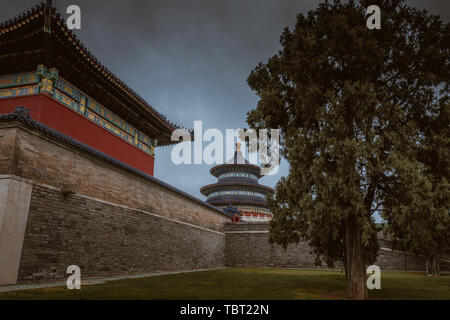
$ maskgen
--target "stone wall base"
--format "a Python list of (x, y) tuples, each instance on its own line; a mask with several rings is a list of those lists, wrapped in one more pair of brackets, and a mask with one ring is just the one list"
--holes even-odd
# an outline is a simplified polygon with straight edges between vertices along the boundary
[[(226, 223), (225, 228), (226, 239), (225, 254), (226, 267), (265, 267), (288, 268), (316, 268), (315, 258), (310, 247), (304, 242), (289, 245), (286, 250), (280, 246), (269, 243), (269, 223), (236, 223), (238, 224)], [(392, 250), (392, 244), (388, 241), (379, 239), (381, 248), (375, 263), (383, 270), (425, 271), (425, 258), (411, 254)], [(450, 271), (450, 263), (447, 261), (441, 261), (441, 271)], [(325, 264), (318, 267), (328, 268)]]
[(32, 185), (28, 183), (9, 177), (0, 177), (0, 285), (9, 284), (15, 284), (17, 280), (20, 260), (27, 221), (29, 211), (29, 207), (32, 189)]

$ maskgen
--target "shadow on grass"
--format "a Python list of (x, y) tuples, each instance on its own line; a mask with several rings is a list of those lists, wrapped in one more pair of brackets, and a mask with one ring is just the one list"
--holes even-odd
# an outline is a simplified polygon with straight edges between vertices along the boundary
[[(181, 299), (203, 299), (246, 300), (250, 299), (263, 300), (320, 299), (345, 299), (345, 289), (346, 283), (344, 274), (338, 271), (287, 269), (236, 268), (228, 269), (176, 274), (145, 278), (120, 280), (94, 285), (84, 285), (81, 290), (69, 290), (64, 287), (56, 287), (4, 293), (0, 294), (0, 299), (170, 299), (176, 300)], [(368, 293), (371, 299), (450, 299), (450, 276), (446, 275), (439, 278), (433, 278), (417, 273), (382, 272), (381, 290), (372, 290)]]

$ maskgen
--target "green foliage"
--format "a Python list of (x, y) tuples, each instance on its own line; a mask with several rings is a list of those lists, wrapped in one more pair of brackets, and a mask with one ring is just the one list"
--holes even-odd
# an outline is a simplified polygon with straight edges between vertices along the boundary
[[(426, 256), (430, 262), (443, 256), (450, 251), (450, 217), (449, 210), (450, 192), (449, 185), (450, 155), (449, 104), (443, 98), (438, 105), (436, 112), (429, 112), (421, 122), (421, 136), (411, 148), (410, 153), (393, 157), (392, 187), (384, 205), (383, 217), (389, 222), (387, 232), (392, 234), (397, 239), (405, 242), (407, 249)], [(436, 269), (431, 271), (435, 274), (439, 275), (439, 266), (432, 266)]]
[[(428, 115), (448, 106), (446, 98), (448, 94), (450, 28), (437, 17), (406, 6), (402, 1), (379, 1), (382, 19), (381, 30), (367, 30), (365, 10), (370, 1), (322, 3), (313, 11), (298, 15), (294, 30), (285, 28), (280, 39), (282, 49), (265, 63), (259, 63), (248, 78), (248, 84), (260, 98), (257, 108), (249, 112), (247, 120), (252, 128), (281, 128), (281, 152), (291, 165), (289, 175), (278, 182), (275, 192), (268, 200), (270, 208), (275, 215), (271, 223), (271, 241), (284, 245), (304, 239), (311, 244), (319, 260), (331, 265), (338, 260), (346, 263), (348, 237), (357, 236), (363, 247), (363, 262), (368, 265), (375, 260), (378, 249), (375, 226), (372, 215), (381, 210), (390, 210), (395, 215), (393, 200), (408, 208), (410, 197), (393, 197), (411, 186), (409, 177), (418, 159), (411, 152), (423, 137)], [(448, 139), (448, 135), (441, 132), (437, 136), (433, 135), (427, 144), (433, 151), (423, 153), (432, 168), (437, 152), (441, 158), (448, 152), (448, 145), (437, 151), (433, 146), (441, 144), (441, 139)], [(432, 206), (431, 199), (427, 203), (416, 208), (417, 214), (428, 205)], [(448, 195), (448, 188), (442, 185), (437, 192)], [(423, 201), (414, 194), (414, 206)], [(419, 180), (414, 180), (414, 188), (423, 185)], [(442, 208), (449, 208), (445, 202), (438, 211), (444, 216)], [(445, 127), (449, 120), (440, 119)], [(390, 223), (397, 223), (397, 219), (390, 219)]]

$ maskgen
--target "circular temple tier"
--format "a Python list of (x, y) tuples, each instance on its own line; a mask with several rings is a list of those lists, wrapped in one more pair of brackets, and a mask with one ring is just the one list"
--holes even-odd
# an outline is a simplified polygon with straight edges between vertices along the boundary
[(258, 180), (261, 178), (261, 168), (255, 165), (250, 164), (243, 156), (240, 150), (240, 145), (238, 142), (234, 156), (224, 164), (213, 167), (209, 172), (218, 179), (217, 183), (207, 185), (201, 188), (200, 192), (207, 197), (206, 202), (224, 210), (228, 208), (232, 207), (240, 212), (242, 221), (248, 221), (255, 220), (259, 221), (264, 220), (271, 220), (272, 214), (268, 208), (266, 197), (267, 194), (273, 191), (273, 189), (263, 185), (259, 184)]

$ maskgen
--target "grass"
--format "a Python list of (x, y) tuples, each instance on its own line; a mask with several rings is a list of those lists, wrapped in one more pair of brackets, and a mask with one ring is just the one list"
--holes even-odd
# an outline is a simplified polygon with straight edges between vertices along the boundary
[[(286, 269), (236, 268), (217, 270), (167, 275), (145, 278), (120, 280), (107, 282), (102, 284), (82, 286), (81, 290), (69, 290), (64, 287), (56, 287), (0, 293), (0, 300), (11, 299), (174, 299), (211, 299), (238, 300), (255, 299), (260, 300), (287, 299), (345, 299), (345, 276), (338, 271)], [(374, 299), (441, 299), (450, 300), (450, 274), (444, 275), (439, 278), (428, 277), (420, 273), (388, 272), (382, 271), (381, 290), (369, 290), (369, 298)]]

